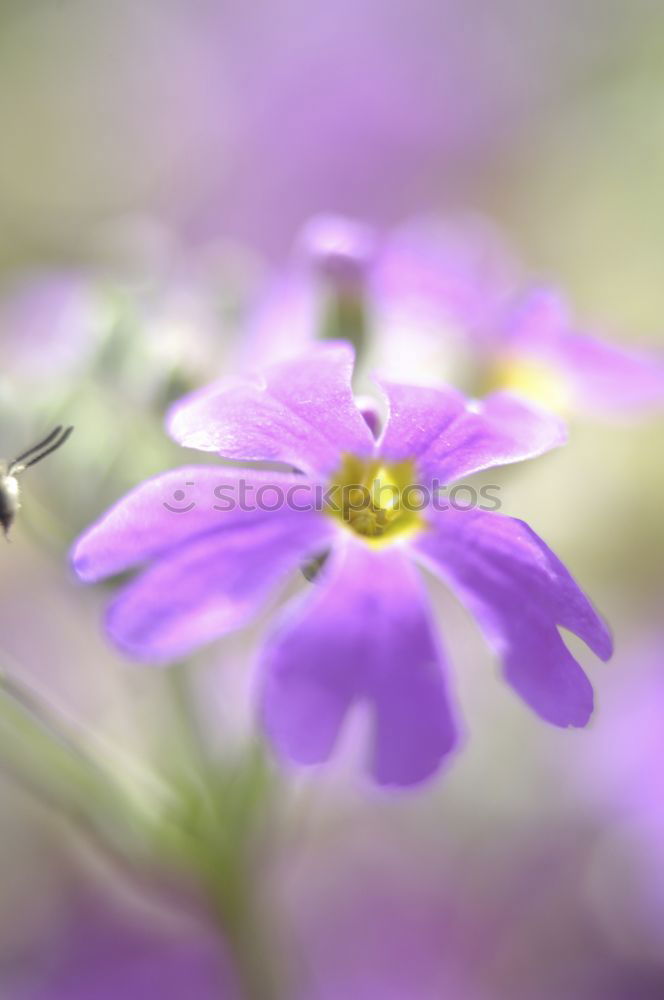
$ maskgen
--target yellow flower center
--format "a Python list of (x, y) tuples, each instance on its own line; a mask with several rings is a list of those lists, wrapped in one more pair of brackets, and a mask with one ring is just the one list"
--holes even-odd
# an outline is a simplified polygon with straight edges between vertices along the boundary
[(490, 372), (483, 388), (486, 393), (495, 389), (505, 389), (513, 391), (554, 412), (561, 413), (567, 412), (570, 402), (569, 391), (563, 376), (556, 371), (554, 367), (535, 360), (511, 358), (507, 357), (496, 362)]
[(425, 523), (421, 515), (425, 500), (422, 488), (416, 485), (416, 473), (414, 463), (409, 460), (387, 463), (379, 459), (365, 459), (349, 454), (344, 456), (340, 469), (330, 482), (326, 512), (372, 546), (378, 547), (413, 534), (422, 528)]

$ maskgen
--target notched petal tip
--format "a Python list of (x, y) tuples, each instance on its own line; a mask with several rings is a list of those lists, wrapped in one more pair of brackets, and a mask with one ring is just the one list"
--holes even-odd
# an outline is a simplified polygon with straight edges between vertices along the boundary
[(525, 399), (517, 393), (507, 389), (494, 391), (479, 401), (472, 401), (469, 407), (470, 411), (480, 414), (497, 427), (512, 428), (516, 444), (520, 439), (524, 447), (522, 455), (517, 455), (514, 460), (536, 456), (568, 443), (569, 431), (567, 422), (559, 415), (534, 401)]
[(375, 751), (369, 768), (373, 781), (385, 791), (402, 792), (407, 789), (415, 791), (434, 779), (439, 779), (442, 773), (462, 747), (464, 741), (459, 731), (456, 719), (454, 728), (450, 728), (447, 734), (449, 738), (445, 744), (438, 743), (427, 756), (417, 760), (410, 760), (408, 754), (402, 752), (403, 748), (395, 745), (395, 752), (391, 760), (379, 759)]
[(127, 632), (126, 627), (122, 620), (124, 612), (122, 591), (117, 598), (107, 607), (104, 619), (104, 631), (118, 651), (126, 658), (147, 665), (158, 666), (167, 666), (195, 650), (195, 645), (188, 649), (182, 649), (174, 650), (171, 646), (164, 648), (146, 642), (144, 637), (133, 638)]
[(267, 639), (262, 656), (262, 718), (271, 742), (280, 755), (299, 764), (321, 763), (331, 755), (353, 704), (368, 704), (373, 724), (370, 740), (369, 771), (378, 784), (397, 788), (417, 785), (432, 777), (458, 742), (456, 721), (447, 687), (445, 658), (436, 638), (421, 581), (402, 553), (391, 550), (373, 551), (354, 541), (338, 551), (315, 589), (286, 610), (280, 627)]
[(91, 550), (91, 540), (94, 536), (95, 526), (93, 526), (75, 542), (69, 553), (68, 559), (71, 569), (78, 580), (83, 583), (93, 583), (103, 579), (104, 575), (96, 564)]
[(604, 662), (608, 661), (612, 658), (615, 648), (613, 633), (609, 625), (594, 607), (589, 603), (592, 615), (591, 629), (588, 630), (587, 636), (583, 636), (584, 640), (595, 655)]
[(172, 437), (183, 446), (214, 452), (231, 461), (280, 461), (304, 470), (315, 476), (329, 474), (337, 465), (340, 453), (344, 451), (366, 453), (373, 449), (373, 439), (354, 401), (351, 382), (354, 360), (353, 348), (345, 342), (330, 342), (317, 345), (293, 358), (268, 367), (259, 379), (213, 385), (174, 405), (167, 414), (167, 428)]
[(389, 402), (389, 416), (379, 444), (381, 455), (393, 459), (409, 457), (416, 460), (421, 475), (427, 479), (434, 478), (450, 484), (466, 476), (486, 469), (531, 459), (565, 443), (568, 434), (564, 422), (549, 412), (527, 403), (519, 397), (505, 391), (496, 392), (481, 400), (469, 401), (455, 390), (448, 387), (409, 386), (380, 380), (380, 385)]
[(544, 720), (559, 727), (584, 727), (593, 711), (593, 693), (590, 681), (566, 644), (561, 630), (574, 634), (602, 659), (608, 659), (613, 648), (609, 630), (559, 559), (524, 522), (498, 514), (478, 511), (459, 512), (448, 511), (438, 517), (433, 529), (416, 544), (425, 564), (449, 583), (477, 619), (491, 646), (502, 660), (505, 678), (527, 704)]
[(176, 401), (170, 405), (165, 414), (164, 424), (167, 434), (178, 444), (195, 450), (213, 452), (217, 450), (215, 438), (206, 428), (205, 413), (219, 395), (237, 388), (258, 388), (248, 380), (241, 382), (231, 382), (226, 380), (202, 387)]

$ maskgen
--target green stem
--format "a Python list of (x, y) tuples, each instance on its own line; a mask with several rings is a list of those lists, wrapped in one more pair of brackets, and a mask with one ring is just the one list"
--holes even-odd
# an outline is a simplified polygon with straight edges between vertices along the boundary
[(220, 925), (223, 938), (232, 951), (245, 1000), (278, 1000), (282, 995), (282, 970), (275, 968), (275, 949), (271, 947), (263, 916), (264, 909), (256, 897), (256, 885), (260, 883), (259, 863), (261, 834), (266, 820), (270, 801), (269, 774), (262, 748), (257, 746), (249, 750), (245, 759), (223, 770), (212, 760), (196, 719), (185, 672), (180, 666), (171, 671), (173, 700), (177, 712), (181, 738), (185, 743), (197, 806), (187, 860), (196, 873)]
[[(260, 884), (261, 846), (272, 800), (269, 771), (261, 747), (253, 747), (243, 759), (222, 769), (210, 756), (191, 704), (187, 675), (179, 666), (170, 673), (175, 717), (170, 742), (176, 753), (168, 763), (166, 811), (154, 816), (134, 810), (112, 772), (68, 735), (64, 724), (38, 696), (18, 680), (0, 672), (0, 743), (3, 767), (41, 801), (68, 820), (103, 849), (107, 856), (131, 863), (130, 858), (146, 860), (145, 849), (152, 849), (154, 861), (175, 860), (198, 881), (219, 923), (223, 941), (231, 950), (245, 1000), (279, 1000), (283, 995), (283, 970), (275, 968), (276, 950), (270, 943), (256, 889)], [(115, 851), (114, 838), (122, 836)]]
[[(17, 785), (25, 790), (37, 801), (68, 821), (107, 856), (116, 857), (121, 851), (108, 835), (108, 830), (117, 830), (116, 817), (123, 816), (131, 822), (129, 806), (121, 788), (116, 784), (111, 773), (66, 733), (66, 729), (39, 696), (17, 679), (11, 677), (0, 670), (0, 767)], [(136, 815), (131, 834), (139, 829), (140, 821)]]

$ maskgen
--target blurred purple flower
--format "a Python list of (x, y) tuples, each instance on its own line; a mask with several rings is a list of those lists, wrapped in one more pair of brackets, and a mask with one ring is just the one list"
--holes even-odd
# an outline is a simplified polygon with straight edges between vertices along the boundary
[(104, 328), (104, 314), (100, 296), (83, 272), (46, 271), (21, 274), (13, 280), (7, 280), (0, 291), (0, 341), (2, 345), (3, 368), (21, 380), (51, 380), (55, 377), (70, 374), (85, 364), (98, 341)]
[[(301, 954), (307, 957), (301, 972), (302, 986), (296, 992), (297, 1000), (333, 1000), (347, 996), (357, 1000), (402, 1000), (407, 997), (419, 1000), (438, 1000), (442, 997), (462, 997), (466, 1000), (487, 999), (479, 984), (482, 962), (467, 963), (459, 912), (453, 912), (457, 899), (437, 897), (438, 882), (432, 876), (431, 858), (427, 885), (417, 884), (406, 869), (403, 856), (390, 855), (392, 870), (381, 870), (380, 864), (386, 862), (384, 844), (376, 838), (370, 857), (363, 857), (361, 869), (356, 859), (343, 853), (344, 869), (335, 856), (326, 856), (327, 867), (313, 868), (300, 858), (304, 873), (288, 872), (295, 888), (289, 887), (293, 918)], [(455, 887), (446, 885), (451, 897)], [(471, 929), (479, 937), (479, 926)]]
[(35, 983), (11, 994), (19, 1000), (93, 1000), (144, 1000), (157, 995), (162, 1000), (179, 1000), (186, 995), (200, 1000), (238, 1000), (239, 995), (233, 980), (228, 956), (210, 927), (190, 922), (179, 927), (169, 915), (125, 907), (122, 913), (115, 907), (101, 906), (98, 901), (81, 900), (61, 924), (50, 955), (42, 950), (30, 977)]
[(375, 0), (341, 0), (325, 9), (302, 0), (273, 0), (270, 18), (260, 22), (243, 5), (208, 3), (214, 14), (204, 39), (212, 38), (224, 78), (214, 94), (217, 101), (228, 95), (214, 121), (231, 128), (216, 159), (204, 147), (199, 159), (208, 172), (188, 197), (198, 199), (197, 230), (209, 233), (219, 228), (281, 256), (292, 233), (309, 215), (327, 208), (389, 222), (429, 206), (473, 201), (478, 183), (493, 183), (502, 152), (513, 151), (530, 129), (540, 130), (575, 80), (589, 78), (605, 60), (615, 61), (614, 50), (639, 23), (638, 11), (627, 12), (614, 0), (604, 5), (598, 20), (596, 0), (563, 0), (553, 5), (545, 0), (467, 0), (462, 5), (448, 0), (392, 0), (388, 8)]
[(553, 289), (536, 288), (518, 295), (498, 327), (501, 336), (495, 349), (498, 378), (502, 372), (508, 385), (513, 380), (516, 388), (521, 378), (527, 391), (529, 378), (535, 391), (543, 378), (558, 384), (562, 405), (579, 411), (602, 414), (623, 414), (664, 405), (664, 359), (654, 354), (629, 350), (579, 329), (564, 298)]
[(385, 371), (416, 377), (454, 363), (478, 395), (490, 388), (509, 388), (553, 409), (601, 413), (622, 413), (664, 404), (664, 358), (623, 348), (579, 330), (561, 294), (547, 287), (529, 287), (516, 261), (497, 230), (479, 217), (439, 223), (433, 219), (416, 220), (380, 237), (355, 221), (333, 216), (320, 216), (310, 222), (300, 238), (294, 260), (286, 274), (277, 277), (254, 315), (248, 347), (284, 357), (323, 332), (329, 297), (353, 295), (363, 305), (372, 355)]
[(648, 636), (624, 655), (611, 685), (604, 694), (602, 712), (583, 757), (576, 756), (572, 762), (575, 779), (580, 782), (584, 794), (612, 810), (623, 820), (647, 821), (659, 825), (661, 835), (664, 831), (664, 801), (661, 770), (664, 752), (664, 636), (661, 632)]
[[(661, 991), (664, 946), (664, 798), (662, 794), (662, 762), (664, 758), (664, 648), (662, 630), (647, 630), (624, 652), (603, 695), (602, 707), (589, 738), (573, 757), (563, 754), (559, 759), (565, 766), (564, 777), (576, 787), (579, 800), (594, 819), (594, 848), (582, 883), (588, 905), (592, 910), (598, 927), (617, 952), (643, 964), (655, 962)], [(625, 989), (624, 996), (636, 995)], [(644, 991), (644, 996), (658, 995)]]
[[(171, 661), (254, 618), (278, 583), (313, 557), (329, 556), (310, 591), (290, 605), (264, 644), (261, 660), (263, 722), (273, 742), (286, 758), (309, 765), (329, 758), (348, 708), (358, 700), (371, 704), (375, 727), (370, 771), (380, 784), (408, 785), (429, 777), (458, 741), (446, 687), (446, 664), (415, 563), (421, 563), (448, 582), (476, 615), (490, 642), (502, 657), (507, 681), (542, 718), (558, 726), (584, 726), (592, 712), (591, 684), (560, 638), (557, 625), (576, 633), (603, 659), (612, 653), (609, 632), (559, 560), (522, 521), (479, 510), (435, 509), (436, 503), (417, 513), (399, 502), (404, 489), (413, 483), (430, 492), (436, 479), (447, 485), (472, 472), (538, 455), (564, 442), (560, 421), (501, 392), (472, 407), (452, 388), (418, 388), (390, 382), (380, 383), (390, 408), (386, 424), (377, 439), (354, 401), (351, 386), (353, 359), (348, 345), (328, 344), (301, 358), (270, 368), (262, 379), (219, 383), (174, 406), (169, 427), (177, 442), (236, 461), (273, 461), (298, 469), (300, 474), (194, 466), (171, 471), (139, 486), (83, 535), (72, 554), (76, 572), (90, 582), (151, 561), (152, 565), (122, 591), (109, 610), (107, 624), (111, 636), (130, 655), (153, 661)], [(213, 505), (222, 488), (240, 496), (242, 482), (269, 490), (299, 488), (292, 503)], [(347, 491), (364, 488), (372, 500), (359, 509), (332, 513), (314, 502), (317, 491), (330, 483)], [(397, 487), (397, 503), (374, 498), (378, 482)]]

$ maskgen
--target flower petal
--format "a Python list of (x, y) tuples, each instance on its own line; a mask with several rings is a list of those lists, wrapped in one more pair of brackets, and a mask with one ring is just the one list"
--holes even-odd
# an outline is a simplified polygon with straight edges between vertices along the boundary
[(361, 294), (364, 280), (369, 276), (375, 252), (375, 235), (371, 228), (358, 221), (342, 216), (324, 214), (314, 216), (305, 224), (296, 242), (295, 252), (289, 266), (272, 277), (249, 316), (239, 352), (239, 361), (243, 370), (259, 356), (264, 367), (292, 358), (314, 345), (326, 323), (330, 295)]
[(178, 442), (188, 447), (217, 452), (222, 456), (234, 460), (281, 461), (315, 474), (329, 474), (338, 467), (341, 453), (348, 452), (359, 455), (372, 455), (374, 448), (373, 439), (353, 399), (351, 380), (353, 368), (353, 351), (347, 344), (331, 343), (317, 346), (296, 360), (284, 362), (269, 369), (260, 380), (214, 386), (194, 395), (175, 405), (168, 418), (169, 431)]
[(388, 460), (415, 459), (425, 484), (436, 477), (443, 486), (480, 470), (537, 456), (566, 441), (565, 427), (557, 417), (524, 402), (506, 392), (493, 393), (481, 402), (468, 403), (462, 395), (450, 387), (438, 388), (381, 382), (381, 387), (388, 397), (389, 415), (384, 434), (379, 444), (380, 455)]
[(320, 292), (309, 271), (295, 266), (285, 273), (280, 273), (269, 281), (263, 294), (248, 317), (246, 334), (238, 348), (238, 361), (242, 370), (254, 369), (256, 358), (260, 358), (265, 367), (288, 360), (308, 349), (316, 336), (321, 312)]
[(530, 528), (520, 520), (476, 510), (465, 511), (451, 510), (432, 514), (432, 530), (419, 536), (412, 546), (431, 568), (448, 582), (478, 619), (490, 642), (502, 657), (506, 678), (526, 702), (544, 719), (559, 726), (584, 726), (589, 719), (593, 705), (592, 689), (586, 676), (563, 642), (558, 630), (559, 625), (576, 634), (602, 659), (608, 659), (612, 651), (612, 641), (607, 628), (563, 565)]
[(355, 699), (368, 699), (376, 722), (371, 767), (375, 780), (384, 785), (410, 785), (429, 777), (455, 745), (457, 735), (446, 694), (443, 657), (433, 632), (421, 581), (403, 551), (394, 548), (376, 551), (350, 538), (335, 551), (311, 593), (292, 609), (265, 646), (262, 658), (264, 724), (274, 744), (285, 757), (302, 764), (318, 763), (329, 757), (348, 709)]
[(270, 510), (261, 510), (260, 506), (273, 507), (278, 496), (284, 497), (284, 504), (304, 508), (314, 504), (314, 485), (299, 475), (274, 472), (259, 472), (255, 470), (232, 470), (219, 466), (185, 466), (156, 476), (138, 486), (116, 504), (83, 534), (72, 550), (72, 562), (77, 575), (88, 583), (126, 570), (176, 549), (184, 543), (213, 532), (235, 531), (244, 524), (252, 525), (270, 516)]
[(557, 356), (558, 364), (570, 380), (578, 407), (583, 410), (594, 410), (602, 412), (628, 412), (664, 406), (664, 358), (625, 350), (615, 344), (608, 343), (587, 335), (570, 332), (562, 340)]
[(574, 398), (575, 406), (584, 411), (626, 412), (664, 405), (664, 357), (624, 349), (616, 344), (576, 330), (567, 304), (559, 294), (548, 289), (536, 289), (523, 299), (508, 319), (508, 346), (513, 355), (518, 355), (549, 364), (565, 381)]
[(395, 311), (403, 323), (426, 318), (439, 332), (451, 323), (460, 326), (466, 336), (476, 334), (495, 324), (495, 317), (515, 287), (518, 279), (519, 269), (503, 236), (489, 221), (479, 216), (466, 215), (441, 223), (438, 219), (426, 216), (412, 221), (393, 231), (387, 240), (375, 270), (374, 282), (376, 299), (387, 315)]
[(108, 610), (106, 623), (110, 636), (129, 655), (149, 661), (167, 661), (176, 659), (219, 636), (243, 626), (257, 614), (275, 587), (293, 570), (311, 556), (325, 549), (333, 530), (329, 521), (317, 512), (299, 513), (289, 510), (279, 510), (233, 526), (197, 536), (164, 554), (158, 561), (122, 590)]

